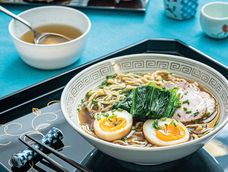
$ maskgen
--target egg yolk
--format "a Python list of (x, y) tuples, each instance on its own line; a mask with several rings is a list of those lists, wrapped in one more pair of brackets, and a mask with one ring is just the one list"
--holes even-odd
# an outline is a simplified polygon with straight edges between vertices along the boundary
[(162, 129), (156, 130), (156, 135), (160, 140), (167, 141), (171, 141), (178, 140), (184, 137), (185, 135), (185, 131), (182, 127), (178, 125), (175, 125), (172, 123), (169, 124), (164, 126)]
[(120, 118), (114, 117), (107, 117), (109, 118), (104, 118), (99, 121), (100, 128), (104, 131), (110, 132), (120, 130), (120, 129), (125, 127), (126, 125), (126, 121), (127, 123), (126, 119), (119, 117)]

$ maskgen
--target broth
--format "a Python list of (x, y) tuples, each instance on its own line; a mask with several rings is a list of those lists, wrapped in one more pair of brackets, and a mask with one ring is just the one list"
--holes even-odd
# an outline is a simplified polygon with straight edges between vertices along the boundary
[(80, 111), (79, 115), (79, 119), (80, 123), (87, 123), (88, 125), (92, 125), (94, 121), (94, 118), (92, 118), (92, 113), (91, 115), (89, 111), (88, 113), (88, 110), (84, 108), (83, 107)]
[[(46, 33), (44, 32), (57, 33), (63, 35), (71, 39), (74, 39), (82, 35), (82, 32), (78, 29), (74, 27), (66, 25), (57, 24), (54, 24), (50, 25), (45, 25), (35, 28), (39, 33)], [(29, 31), (27, 32), (21, 36), (21, 40), (29, 43), (33, 43), (34, 45), (34, 36), (32, 32), (33, 31)], [(62, 43), (62, 39), (58, 39), (50, 37), (44, 44), (55, 44)]]

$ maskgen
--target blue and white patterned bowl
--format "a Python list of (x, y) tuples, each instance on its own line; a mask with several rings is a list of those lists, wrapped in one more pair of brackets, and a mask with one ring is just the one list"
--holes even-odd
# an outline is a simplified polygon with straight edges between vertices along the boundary
[[(200, 62), (182, 57), (172, 55), (156, 54), (137, 54), (133, 55), (129, 55), (115, 58), (103, 61), (91, 66), (91, 67), (85, 69), (79, 73), (68, 83), (63, 92), (61, 98), (61, 107), (66, 120), (75, 130), (89, 142), (103, 152), (115, 158), (129, 162), (143, 164), (158, 164), (176, 160), (186, 156), (196, 151), (216, 135), (216, 133), (222, 129), (228, 121), (228, 82), (224, 76), (212, 68)], [(83, 130), (82, 129), (79, 122), (77, 108), (81, 101), (80, 101), (86, 94), (90, 90), (96, 87), (109, 75), (113, 74), (117, 71), (126, 72), (134, 72), (138, 73), (147, 72), (152, 72), (158, 70), (167, 70), (179, 76), (193, 80), (203, 85), (215, 96), (219, 103), (221, 112), (221, 116), (218, 124), (215, 129), (206, 135), (198, 139), (176, 145), (163, 147), (153, 147), (149, 148), (143, 147), (135, 147), (119, 145), (105, 141), (90, 135)]]
[(167, 16), (174, 19), (180, 20), (184, 20), (189, 19), (195, 16), (195, 15), (197, 11), (198, 4), (198, 0), (164, 0), (164, 4), (165, 12), (166, 16)]

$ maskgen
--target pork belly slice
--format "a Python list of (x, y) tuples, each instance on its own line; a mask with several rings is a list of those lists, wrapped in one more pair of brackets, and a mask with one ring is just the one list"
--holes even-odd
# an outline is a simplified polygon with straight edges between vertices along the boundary
[(213, 97), (207, 93), (199, 89), (196, 84), (190, 84), (185, 88), (183, 88), (179, 89), (178, 93), (180, 94), (181, 102), (182, 103), (180, 107), (176, 110), (174, 115), (173, 118), (179, 121), (184, 122), (189, 122), (194, 121), (200, 119), (206, 114), (208, 114), (209, 115), (215, 111), (215, 101)]
[(214, 97), (213, 97), (209, 94), (205, 92), (201, 91), (199, 92), (201, 93), (199, 93), (202, 98), (206, 101), (207, 105), (207, 111), (208, 115), (211, 115), (216, 109), (216, 103)]

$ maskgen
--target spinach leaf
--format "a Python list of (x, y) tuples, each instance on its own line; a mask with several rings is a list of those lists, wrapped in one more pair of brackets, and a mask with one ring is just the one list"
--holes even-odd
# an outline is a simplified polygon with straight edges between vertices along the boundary
[(176, 109), (177, 108), (179, 107), (181, 103), (179, 97), (179, 95), (177, 93), (177, 89), (175, 88), (170, 90), (170, 93), (171, 97), (170, 95), (169, 104), (168, 102), (165, 112), (163, 113), (167, 115), (165, 116), (169, 118), (172, 117)]
[(150, 91), (150, 86), (142, 86), (144, 87), (139, 87), (137, 88), (132, 91), (133, 93), (132, 100), (132, 104), (130, 112), (133, 116), (134, 117), (140, 118), (141, 116), (141, 114), (145, 114), (146, 112), (147, 106), (146, 108), (147, 104), (147, 95)]
[(168, 118), (172, 117), (176, 109), (180, 104), (180, 101), (179, 96), (177, 93), (177, 89), (166, 90), (157, 86), (151, 85), (146, 85), (148, 86), (144, 86), (138, 87), (129, 92), (124, 99), (113, 106), (113, 110), (114, 109), (120, 108), (125, 110), (132, 114), (134, 118), (137, 118), (142, 120), (149, 119), (158, 119), (166, 117)]
[(151, 94), (148, 95), (148, 104), (147, 106), (148, 118), (157, 119), (164, 117), (167, 117), (165, 113), (164, 113), (166, 109), (167, 103), (168, 102), (170, 97), (170, 93), (169, 91), (160, 89), (155, 87), (151, 87)]
[(127, 111), (130, 112), (132, 105), (132, 103), (133, 91), (129, 91), (124, 99), (113, 105), (112, 109), (117, 109), (119, 108)]

